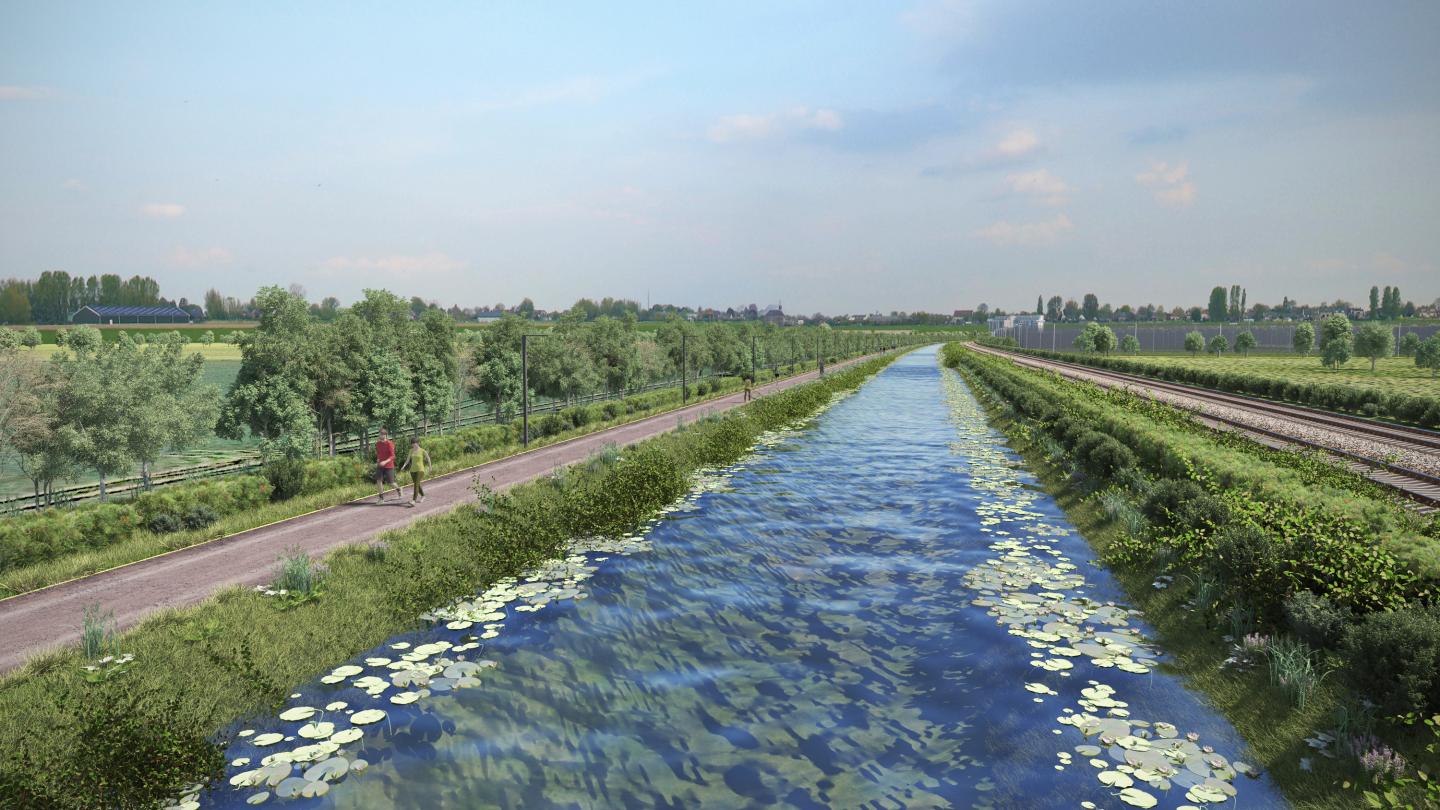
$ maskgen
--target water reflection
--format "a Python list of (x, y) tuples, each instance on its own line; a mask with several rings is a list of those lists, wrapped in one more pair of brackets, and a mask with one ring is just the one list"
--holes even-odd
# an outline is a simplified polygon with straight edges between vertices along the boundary
[[(1144, 805), (1138, 790), (1166, 807), (1206, 803), (1185, 795), (1215, 776), (1167, 759), (1167, 742), (1188, 733), (1227, 757), (1240, 757), (1233, 731), (1155, 666), (1140, 625), (1115, 604), (1114, 586), (1050, 500), (1034, 489), (957, 380), (936, 367), (933, 350), (905, 357), (801, 433), (707, 483), (697, 498), (627, 545), (575, 552), (564, 575), (535, 590), (521, 612), (512, 598), (524, 584), (473, 600), (439, 619), (468, 625), (403, 638), (360, 659), (392, 659), (438, 641), (448, 646), (410, 663), (441, 670), (406, 687), (426, 694), (412, 705), (390, 703), (398, 686), (367, 694), (347, 680), (308, 686), (292, 704), (318, 706), (347, 699), (347, 711), (378, 705), (387, 715), (361, 738), (326, 755), (366, 761), (368, 768), (336, 780), (308, 804), (342, 807), (1059, 807)], [(1269, 781), (1240, 778), (1236, 787), (1243, 807), (1280, 806)], [(272, 788), (263, 784), (208, 792), (203, 804), (237, 804)], [(461, 660), (489, 665), (463, 685), (443, 670)], [(265, 752), (243, 741), (232, 754), (254, 760), (229, 772), (255, 771)]]

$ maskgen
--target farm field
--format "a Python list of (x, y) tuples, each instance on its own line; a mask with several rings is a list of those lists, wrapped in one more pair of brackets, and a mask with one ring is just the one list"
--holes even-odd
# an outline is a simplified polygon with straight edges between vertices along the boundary
[(1162, 363), (1179, 367), (1259, 375), (1309, 383), (1338, 384), (1400, 392), (1413, 395), (1440, 396), (1440, 379), (1432, 378), (1429, 371), (1416, 366), (1412, 357), (1390, 357), (1379, 360), (1372, 374), (1368, 358), (1354, 358), (1338, 370), (1328, 369), (1322, 366), (1317, 356), (1278, 355), (1220, 356), (1167, 353), (1143, 354), (1131, 358), (1143, 362)]

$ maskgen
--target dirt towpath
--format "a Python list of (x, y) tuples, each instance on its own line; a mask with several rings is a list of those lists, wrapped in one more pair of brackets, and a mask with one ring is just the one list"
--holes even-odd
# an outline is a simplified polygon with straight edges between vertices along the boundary
[[(673, 430), (680, 425), (743, 405), (743, 394), (737, 393), (427, 480), (425, 502), (414, 508), (406, 507), (408, 498), (377, 503), (374, 496), (354, 501), (0, 601), (0, 673), (19, 666), (32, 655), (45, 649), (75, 643), (80, 637), (84, 606), (99, 603), (103, 611), (113, 611), (119, 628), (128, 628), (156, 610), (194, 604), (229, 586), (251, 587), (274, 580), (279, 556), (295, 546), (315, 557), (343, 545), (369, 542), (383, 532), (400, 528), (422, 517), (443, 513), (474, 499), (470, 483), (476, 479), (498, 490), (524, 482), (582, 460), (609, 444), (624, 446)], [(813, 371), (757, 387), (756, 395), (770, 394), (816, 379)], [(858, 361), (852, 360), (829, 367), (834, 371)]]

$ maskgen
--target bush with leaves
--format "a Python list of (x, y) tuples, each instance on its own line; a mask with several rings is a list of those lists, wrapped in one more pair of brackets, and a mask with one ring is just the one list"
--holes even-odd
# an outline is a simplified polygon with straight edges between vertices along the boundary
[(1355, 689), (1378, 703), (1382, 711), (1388, 714), (1402, 714), (1416, 710), (1440, 710), (1440, 615), (1435, 608), (1418, 606), (1370, 614), (1348, 628), (1341, 647), (1348, 675)]

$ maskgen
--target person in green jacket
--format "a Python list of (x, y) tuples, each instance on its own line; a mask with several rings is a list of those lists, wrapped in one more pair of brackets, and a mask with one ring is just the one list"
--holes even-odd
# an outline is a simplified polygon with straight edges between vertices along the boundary
[(424, 500), (425, 496), (422, 483), (431, 461), (427, 451), (421, 446), (419, 438), (415, 436), (412, 440), (406, 462), (402, 465), (401, 470), (409, 469), (412, 483), (412, 497), (408, 505), (412, 507)]

